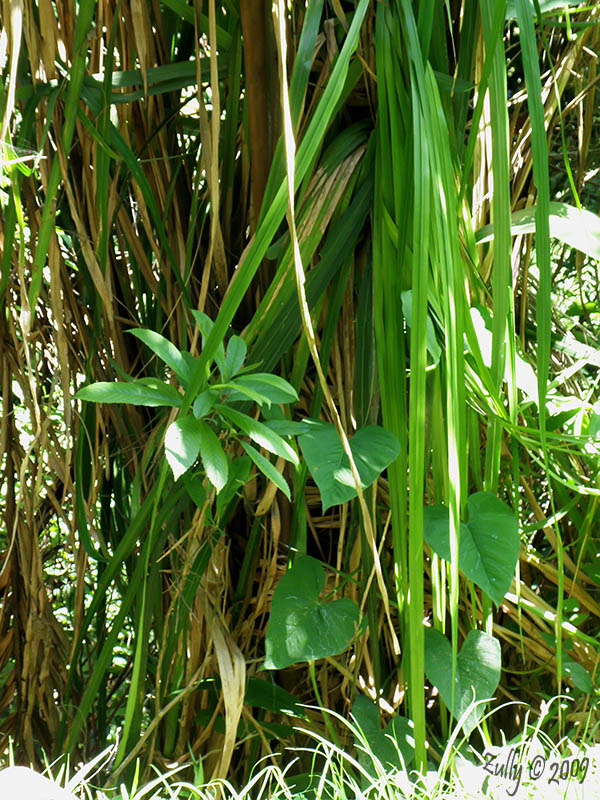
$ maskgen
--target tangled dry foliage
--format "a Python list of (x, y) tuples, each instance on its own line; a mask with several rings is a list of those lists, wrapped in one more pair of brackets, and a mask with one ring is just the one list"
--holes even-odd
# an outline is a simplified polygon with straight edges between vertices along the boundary
[[(151, 328), (196, 355), (200, 344), (189, 309), (216, 316), (245, 261), (266, 241), (256, 274), (234, 314), (231, 327), (247, 340), (251, 362), (287, 375), (301, 395), (294, 413), (329, 416), (301, 330), (289, 238), (275, 199), (283, 177), (277, 44), (270, 20), (259, 3), (116, 0), (3, 0), (1, 14), (4, 86), (4, 149), (32, 170), (6, 172), (1, 238), (0, 323), (2, 509), (5, 529), (0, 533), (0, 736), (15, 738), (20, 758), (36, 763), (40, 751), (93, 753), (104, 747), (109, 730), (128, 722), (115, 774), (137, 759), (161, 765), (202, 755), (206, 777), (237, 775), (293, 737), (292, 720), (245, 701), (247, 679), (258, 678), (270, 598), (301, 530), (309, 551), (355, 582), (330, 574), (327, 586), (366, 603), (371, 627), (344, 654), (316, 665), (323, 704), (346, 715), (356, 686), (382, 688), (388, 712), (400, 708), (407, 684), (375, 580), (364, 594), (372, 563), (354, 502), (322, 514), (319, 495), (307, 474), (295, 477), (295, 506), (255, 475), (228, 508), (218, 508), (211, 493), (196, 507), (179, 481), (160, 498), (154, 538), (147, 546), (166, 419), (162, 409), (74, 403), (73, 394), (84, 382), (159, 375), (160, 365), (128, 329)], [(354, 9), (352, 2), (292, 4), (287, 16), (290, 93), (298, 143), (327, 99), (328, 121), (297, 185), (296, 214), (308, 295), (328, 384), (346, 431), (378, 419), (380, 383), (376, 378), (371, 282), (372, 212), (381, 199), (373, 189), (378, 80), (374, 34), (378, 4), (367, 7), (354, 53), (346, 72), (335, 74)], [(555, 653), (542, 634), (553, 634), (557, 584), (556, 532), (539, 466), (522, 443), (502, 446), (500, 493), (519, 492), (521, 524), (540, 522), (533, 541), (523, 539), (519, 572), (493, 624), (503, 644), (503, 665), (536, 673), (528, 684), (504, 672), (498, 696), (536, 704), (537, 693), (552, 685)], [(591, 6), (573, 17), (576, 37), (548, 23), (539, 44), (545, 120), (551, 154), (559, 153), (562, 123), (577, 192), (594, 203), (590, 166), (597, 158), (598, 8)], [(600, 615), (596, 576), (586, 573), (598, 498), (593, 459), (557, 444), (551, 448), (554, 472), (565, 477), (559, 498), (565, 594), (576, 599), (583, 616), (568, 654), (594, 676), (599, 654), (593, 640)], [(469, 34), (458, 23), (477, 18), (475, 4), (451, 2), (451, 29), (441, 7), (433, 24), (433, 68), (477, 86), (484, 68), (484, 38), (477, 21)], [(509, 97), (510, 205), (516, 211), (534, 201), (530, 122), (522, 84)], [(490, 221), (493, 108), (484, 102), (467, 197), (475, 231)], [(390, 488), (382, 477), (366, 495), (378, 536), (394, 623), (398, 622), (391, 537)], [(531, 272), (531, 235), (514, 237), (510, 253), (517, 324), (523, 348), (535, 287)], [(490, 296), (495, 251), (462, 243), (472, 299), (487, 303)], [(472, 434), (486, 447), (486, 412), (473, 393), (468, 396), (471, 451), (469, 486), (482, 485)], [(305, 664), (279, 672), (276, 680), (301, 702), (314, 700)], [(446, 114), (469, 130), (468, 90), (454, 96), (443, 92)], [(481, 611), (465, 588), (460, 600), (462, 632)], [(507, 63), (521, 70), (514, 25), (505, 35)], [(426, 497), (439, 502), (445, 495), (427, 459)], [(425, 608), (432, 608), (432, 562), (425, 558)], [(567, 354), (553, 350), (550, 370), (555, 375), (571, 363)], [(137, 704), (128, 711), (129, 682), (137, 671)], [(572, 711), (583, 720), (590, 698), (579, 696)], [(240, 454), (235, 439), (222, 442), (231, 457)], [(322, 718), (308, 710), (308, 724), (320, 731)], [(332, 80), (339, 83), (338, 100), (324, 93)], [(441, 391), (428, 385), (435, 415)], [(515, 452), (521, 489), (513, 485)], [(430, 433), (444, 432), (443, 416)], [(573, 375), (572, 394), (584, 390)]]

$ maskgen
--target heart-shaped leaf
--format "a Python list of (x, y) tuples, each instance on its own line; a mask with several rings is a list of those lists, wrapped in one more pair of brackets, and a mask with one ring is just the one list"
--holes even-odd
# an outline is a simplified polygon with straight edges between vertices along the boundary
[(358, 607), (349, 599), (343, 598), (324, 604), (319, 603), (318, 598), (324, 584), (325, 576), (319, 561), (309, 556), (300, 556), (281, 579), (273, 594), (269, 621), (266, 630), (266, 655), (264, 667), (268, 669), (281, 669), (296, 663), (310, 661), (338, 654), (347, 647), (354, 634), (359, 615)]
[[(501, 656), (500, 645), (497, 639), (479, 630), (471, 630), (463, 644), (457, 660), (457, 664), (453, 716), (458, 720), (472, 702), (491, 698), (499, 684), (501, 667)], [(435, 629), (425, 627), (425, 672), (429, 681), (437, 688), (442, 699), (449, 709), (451, 705), (452, 687), (452, 657), (451, 644), (443, 634)], [(463, 731), (467, 734), (474, 728), (484, 714), (484, 703), (471, 710), (463, 725)]]
[[(494, 495), (486, 492), (480, 492), (469, 496), (467, 503), (469, 518), (467, 523), (460, 523), (459, 568), (467, 578), (475, 583), (499, 606), (511, 583), (518, 557), (520, 541), (517, 522), (513, 511)], [(437, 555), (450, 562), (449, 524), (448, 509), (443, 505), (424, 507), (424, 539)]]
[[(399, 769), (403, 766), (408, 766), (414, 758), (414, 741), (413, 722), (404, 717), (394, 716), (383, 730), (380, 728), (379, 712), (375, 703), (363, 695), (358, 695), (352, 707), (352, 714), (367, 743), (369, 751), (379, 760), (386, 771), (394, 768)], [(371, 774), (375, 773), (373, 761), (363, 750), (359, 750), (359, 762)], [(357, 739), (357, 744), (365, 746), (363, 742)], [(402, 762), (398, 754), (402, 755)]]
[[(310, 471), (320, 491), (323, 511), (334, 505), (345, 503), (357, 495), (350, 470), (349, 463), (334, 425), (316, 420), (303, 420), (303, 424), (311, 426), (309, 432), (298, 436), (298, 441)], [(359, 430), (349, 441), (351, 450), (361, 481), (362, 489), (367, 488), (398, 455), (400, 451), (400, 447), (394, 435), (388, 431), (377, 426), (368, 426)]]

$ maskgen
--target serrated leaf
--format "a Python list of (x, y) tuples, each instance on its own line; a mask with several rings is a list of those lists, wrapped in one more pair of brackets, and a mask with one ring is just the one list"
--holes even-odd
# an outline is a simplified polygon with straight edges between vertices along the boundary
[(133, 335), (141, 341), (155, 353), (182, 381), (187, 382), (190, 377), (190, 371), (186, 360), (183, 354), (172, 343), (159, 333), (148, 329), (130, 329), (127, 332)]
[(155, 378), (143, 378), (127, 382), (98, 382), (82, 388), (75, 395), (75, 399), (79, 399), (99, 403), (121, 403), (151, 407), (159, 407), (164, 406), (181, 407), (182, 397), (175, 388)]
[[(467, 499), (468, 523), (460, 523), (459, 568), (467, 578), (477, 584), (499, 606), (511, 583), (518, 557), (520, 541), (517, 522), (513, 511), (494, 495), (486, 492), (477, 492)], [(450, 563), (449, 524), (448, 509), (442, 505), (426, 506), (423, 510), (423, 528), (425, 541), (438, 556)]]
[(190, 414), (172, 422), (167, 429), (165, 436), (165, 450), (167, 460), (176, 480), (192, 466), (198, 457), (202, 440), (201, 427), (202, 423)]
[(230, 338), (227, 347), (225, 361), (225, 374), (224, 379), (228, 380), (240, 370), (246, 357), (247, 351), (247, 346), (245, 342), (241, 337), (235, 335)]
[[(320, 491), (323, 511), (334, 505), (344, 503), (356, 496), (356, 492), (349, 465), (336, 429), (332, 424), (319, 421), (305, 419), (302, 424), (310, 428), (309, 432), (298, 437), (298, 443), (306, 460), (309, 469)], [(400, 452), (400, 447), (394, 435), (379, 426), (368, 426), (359, 430), (349, 441), (352, 454), (364, 489), (371, 485), (386, 467), (393, 462)]]
[(268, 669), (282, 669), (293, 664), (336, 655), (346, 648), (354, 635), (359, 616), (359, 609), (351, 600), (344, 598), (325, 604), (319, 603), (318, 599), (325, 580), (323, 569), (317, 560), (309, 556), (300, 556), (282, 577), (274, 592), (265, 637), (266, 656), (264, 666)]
[(273, 453), (293, 463), (297, 466), (299, 462), (296, 454), (292, 448), (284, 440), (265, 425), (238, 411), (230, 408), (224, 405), (219, 405), (219, 412), (260, 446)]
[(228, 461), (217, 436), (210, 426), (202, 420), (194, 420), (198, 426), (198, 431), (200, 439), (200, 454), (205, 471), (210, 481), (215, 487), (218, 494), (227, 483), (228, 477)]
[(291, 499), (290, 489), (287, 482), (283, 476), (278, 472), (268, 459), (263, 456), (253, 447), (247, 443), (242, 441), (241, 444), (245, 451), (261, 472), (283, 492), (290, 501)]

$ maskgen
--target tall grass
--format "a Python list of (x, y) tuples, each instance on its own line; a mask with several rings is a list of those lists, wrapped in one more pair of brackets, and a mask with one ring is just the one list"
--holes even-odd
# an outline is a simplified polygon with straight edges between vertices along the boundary
[[(302, 745), (283, 688), (300, 700), (314, 700), (308, 669), (300, 665), (267, 676), (259, 670), (272, 591), (296, 552), (315, 555), (331, 568), (326, 589), (361, 600), (366, 622), (349, 651), (312, 666), (323, 702), (343, 718), (360, 692), (377, 699), (385, 717), (398, 710), (414, 722), (416, 764), (423, 770), (448, 732), (448, 711), (427, 684), (423, 621), (450, 637), (453, 675), (468, 630), (483, 629), (503, 642), (502, 694), (535, 704), (561, 687), (575, 696), (575, 715), (587, 712), (595, 701), (597, 586), (595, 526), (598, 490), (597, 447), (587, 434), (596, 430), (594, 355), (560, 343), (566, 314), (553, 312), (552, 274), (564, 276), (567, 295), (584, 257), (569, 274), (552, 243), (552, 200), (575, 180), (555, 172), (576, 155), (577, 195), (572, 201), (598, 211), (590, 166), (598, 141), (593, 99), (599, 12), (594, 6), (548, 12), (530, 2), (504, 3), (278, 3), (273, 21), (247, 2), (23, 2), (2, 6), (2, 252), (0, 258), (2, 419), (0, 423), (3, 529), (0, 533), (0, 735), (16, 739), (18, 760), (39, 761), (41, 749), (89, 758), (122, 733), (113, 769), (116, 775), (196, 759), (206, 777), (248, 782), (251, 767), (289, 741)], [(202, 471), (174, 484), (164, 461), (163, 435), (172, 418), (164, 409), (78, 403), (72, 396), (84, 383), (137, 377), (173, 379), (134, 330), (150, 327), (197, 358), (178, 413), (184, 415), (209, 379), (207, 368), (233, 332), (245, 338), (249, 362), (289, 379), (301, 399), (281, 409), (286, 419), (319, 416), (335, 423), (352, 469), (357, 499), (325, 513), (306, 464), (286, 467), (293, 503), (251, 467), (234, 435), (221, 439), (238, 481), (218, 499)], [(459, 571), (460, 533), (469, 495), (482, 488), (509, 503), (520, 522), (521, 548), (517, 573), (500, 609)], [(347, 442), (358, 427), (379, 422), (397, 436), (401, 455), (372, 487), (363, 489)], [(434, 503), (448, 508), (450, 559), (446, 563), (423, 544), (423, 508)], [(203, 342), (192, 312), (200, 310), (215, 322)], [(582, 308), (588, 346), (596, 343), (596, 319)], [(324, 735), (322, 716), (308, 711), (310, 730)], [(482, 727), (482, 737), (493, 740), (498, 730)]]

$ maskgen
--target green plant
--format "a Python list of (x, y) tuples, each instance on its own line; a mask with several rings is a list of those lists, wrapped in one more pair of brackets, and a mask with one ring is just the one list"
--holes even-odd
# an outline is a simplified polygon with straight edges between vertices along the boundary
[[(597, 63), (600, 29), (596, 4), (512, 1), (274, 3), (273, 24), (252, 2), (24, 1), (0, 8), (1, 209), (0, 320), (2, 407), (0, 433), (0, 742), (13, 735), (20, 759), (39, 763), (41, 749), (85, 759), (123, 732), (115, 766), (117, 780), (140, 759), (140, 774), (192, 754), (207, 774), (244, 782), (253, 766), (300, 736), (289, 723), (299, 712), (278, 682), (293, 686), (297, 701), (326, 697), (328, 706), (346, 714), (355, 680), (414, 723), (415, 763), (425, 769), (426, 741), (448, 741), (450, 712), (464, 704), (462, 654), (467, 642), (484, 643), (492, 667), (479, 692), (494, 684), (498, 641), (503, 665), (498, 689), (534, 706), (563, 688), (581, 714), (597, 703), (598, 549), (598, 296)], [(290, 562), (310, 552), (335, 571), (336, 590), (363, 607), (365, 624), (338, 654), (260, 674), (270, 599)], [(471, 512), (479, 495), (505, 504), (509, 553), (497, 552)], [(77, 388), (106, 382), (121, 405), (72, 401)], [(427, 638), (436, 630), (444, 690), (430, 693)], [(520, 723), (517, 711), (480, 723), (490, 740)], [(289, 383), (278, 402), (273, 383), (252, 384), (257, 369)], [(556, 735), (565, 699), (544, 723)], [(315, 729), (323, 727), (320, 709), (303, 712)], [(305, 607), (330, 607), (314, 596), (315, 581)]]
[[(272, 403), (289, 403), (297, 400), (297, 393), (289, 383), (276, 375), (252, 372), (252, 368), (244, 367), (247, 349), (243, 338), (233, 335), (225, 348), (221, 342), (214, 356), (214, 364), (218, 369), (218, 376), (212, 362), (206, 364), (206, 387), (191, 397), (191, 413), (185, 412), (168, 425), (165, 434), (165, 455), (176, 481), (194, 465), (200, 455), (206, 475), (218, 494), (227, 485), (229, 477), (229, 462), (219, 438), (234, 441), (244, 435), (274, 455), (298, 465), (298, 457), (288, 443), (267, 425), (247, 415), (232, 404), (248, 401), (270, 408)], [(78, 391), (75, 398), (100, 403), (126, 403), (151, 407), (162, 406), (182, 408), (184, 395), (169, 383), (153, 378), (140, 378), (125, 382), (110, 383), (100, 382), (84, 387)], [(174, 373), (185, 393), (193, 376), (196, 360), (187, 352), (182, 352), (160, 334), (149, 330), (131, 330), (133, 334), (147, 345)], [(244, 441), (241, 446), (260, 471), (290, 498), (290, 491), (286, 480), (274, 466), (251, 445)], [(213, 323), (206, 314), (194, 310), (193, 315), (201, 331), (203, 346), (212, 331)]]

